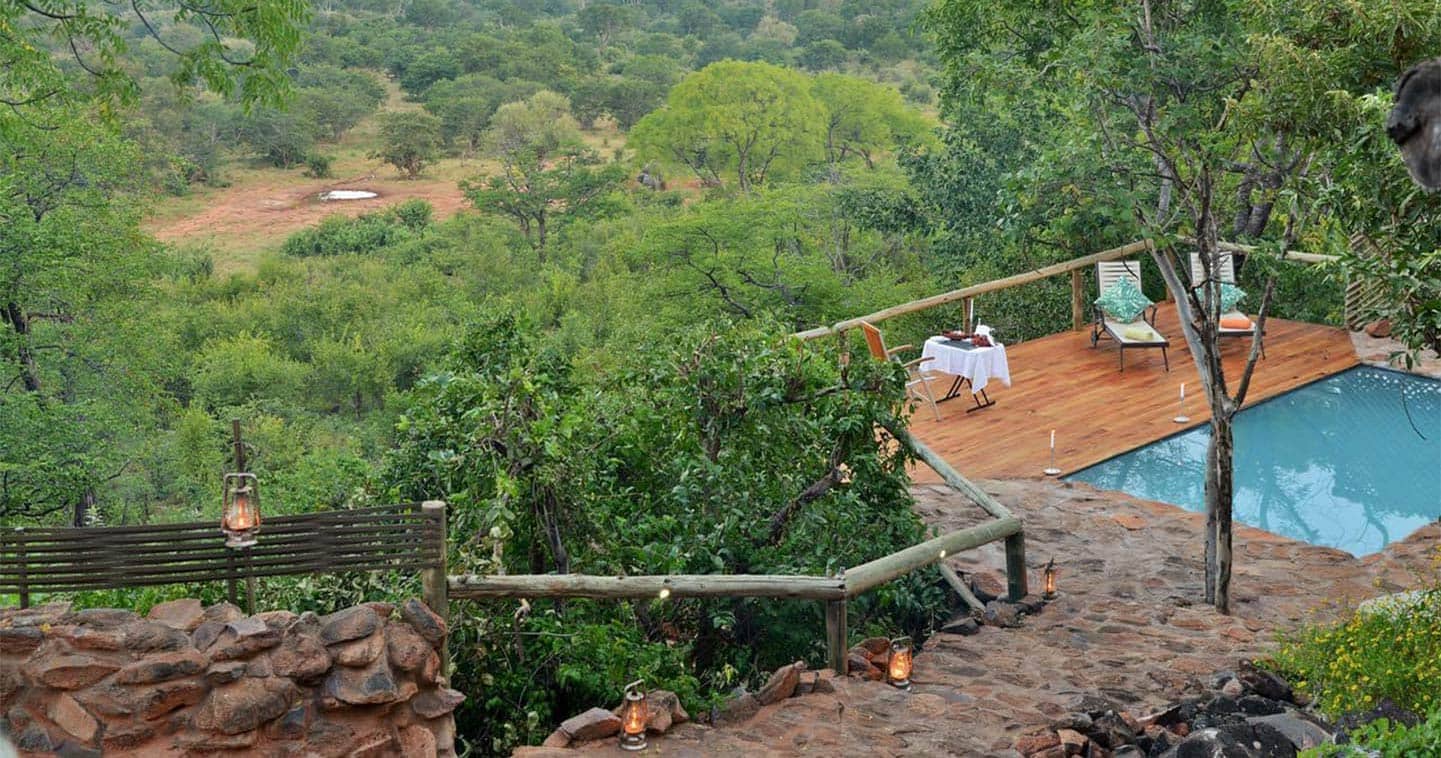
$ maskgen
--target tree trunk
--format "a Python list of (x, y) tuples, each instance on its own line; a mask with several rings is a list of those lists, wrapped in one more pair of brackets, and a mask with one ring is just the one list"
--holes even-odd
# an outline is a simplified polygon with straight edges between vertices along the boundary
[(34, 393), (40, 392), (41, 386), (34, 357), (28, 346), (30, 327), (29, 317), (17, 302), (9, 302), (5, 309), (5, 320), (9, 322), (17, 336), (16, 356), (21, 366), (21, 378), (27, 392)]
[(1209, 573), (1214, 574), (1214, 595), (1211, 599), (1219, 613), (1229, 614), (1230, 585), (1232, 562), (1233, 456), (1233, 419), (1230, 413), (1223, 411), (1212, 418), (1212, 439), (1210, 447), (1215, 450), (1215, 498), (1208, 498), (1208, 513), (1214, 506), (1215, 514), (1214, 533), (1208, 533), (1208, 543), (1214, 543), (1214, 571)]

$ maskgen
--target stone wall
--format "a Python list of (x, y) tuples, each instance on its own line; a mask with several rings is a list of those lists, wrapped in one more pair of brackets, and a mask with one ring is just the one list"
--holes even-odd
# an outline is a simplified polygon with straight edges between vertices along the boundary
[(325, 616), (274, 611), (247, 617), (230, 603), (204, 608), (198, 600), (180, 600), (157, 605), (145, 619), (124, 610), (96, 609), (74, 611), (66, 604), (0, 611), (0, 726), (23, 755), (94, 755), (197, 756), (201, 755), (310, 756), (454, 756), (453, 711), (464, 696), (445, 686), (438, 652), (446, 634), (445, 623), (417, 599), (402, 604), (368, 603)]

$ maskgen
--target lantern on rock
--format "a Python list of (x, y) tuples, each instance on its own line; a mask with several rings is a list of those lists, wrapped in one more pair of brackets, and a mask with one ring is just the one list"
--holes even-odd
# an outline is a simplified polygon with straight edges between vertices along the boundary
[(887, 672), (887, 680), (892, 686), (902, 689), (910, 689), (911, 685), (910, 676), (911, 676), (913, 659), (912, 642), (910, 637), (899, 637), (891, 641)]
[(1043, 569), (1043, 599), (1048, 600), (1054, 599), (1057, 593), (1056, 588), (1056, 581), (1057, 575), (1053, 557), (1052, 557)]
[(621, 717), (622, 726), (619, 746), (624, 750), (635, 751), (644, 750), (647, 746), (645, 734), (649, 718), (648, 708), (645, 695), (641, 690), (644, 680), (638, 680), (626, 685)]
[(255, 545), (260, 522), (258, 483), (256, 477), (249, 473), (231, 473), (224, 476), (223, 509), (221, 527), (226, 536), (226, 546), (230, 548), (243, 548)]

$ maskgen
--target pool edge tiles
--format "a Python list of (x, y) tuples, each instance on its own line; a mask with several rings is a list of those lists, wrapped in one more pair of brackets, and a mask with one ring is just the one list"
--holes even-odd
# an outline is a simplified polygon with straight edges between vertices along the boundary
[[(1441, 517), (1441, 380), (1360, 364), (1245, 407), (1236, 417), (1234, 520), (1272, 533), (1362, 556), (1373, 553)], [(1204, 457), (1210, 429), (1205, 420), (1195, 425), (1068, 474), (1062, 478), (1197, 512), (1202, 511)]]

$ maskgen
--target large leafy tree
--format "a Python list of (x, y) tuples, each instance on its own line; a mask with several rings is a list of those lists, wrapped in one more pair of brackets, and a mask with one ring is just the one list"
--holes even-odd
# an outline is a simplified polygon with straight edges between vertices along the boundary
[(770, 178), (787, 176), (821, 157), (822, 127), (826, 116), (823, 106), (812, 96), (806, 75), (766, 63), (723, 61), (686, 76), (670, 93), (666, 105), (642, 119), (631, 132), (632, 142), (642, 156), (691, 170), (704, 182), (719, 184), (724, 176), (735, 177), (737, 189), (747, 193)]

